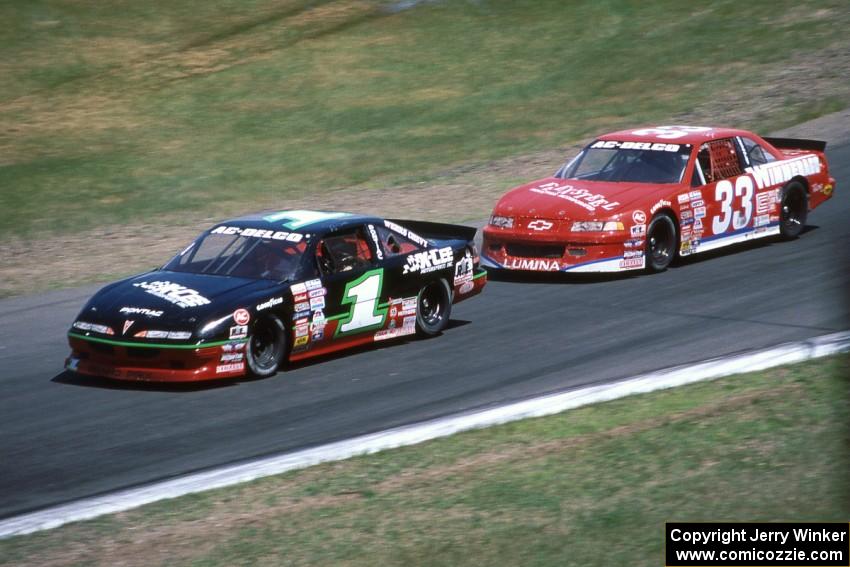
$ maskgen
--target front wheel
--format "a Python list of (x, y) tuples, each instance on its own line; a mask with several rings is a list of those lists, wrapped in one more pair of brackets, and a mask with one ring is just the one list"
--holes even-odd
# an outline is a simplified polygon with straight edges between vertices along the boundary
[(246, 349), (246, 362), (251, 375), (257, 377), (267, 377), (275, 374), (284, 358), (287, 349), (286, 332), (283, 324), (280, 319), (274, 316), (267, 316), (258, 320), (255, 324), (251, 334), (248, 339)]
[(449, 286), (445, 280), (441, 279), (428, 284), (420, 290), (417, 300), (416, 327), (419, 335), (432, 336), (439, 334), (448, 324), (450, 317), (452, 304)]
[(807, 193), (802, 184), (797, 181), (792, 181), (782, 189), (780, 219), (780, 235), (785, 240), (791, 240), (797, 238), (800, 234), (805, 226), (808, 209), (808, 204)]
[(652, 219), (647, 230), (646, 239), (646, 267), (649, 272), (660, 272), (666, 270), (676, 256), (678, 240), (678, 233), (675, 221), (669, 216), (665, 214), (660, 214)]

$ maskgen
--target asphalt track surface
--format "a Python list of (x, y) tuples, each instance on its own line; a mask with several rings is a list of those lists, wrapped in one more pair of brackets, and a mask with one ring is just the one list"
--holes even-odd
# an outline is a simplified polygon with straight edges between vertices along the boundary
[(440, 337), (389, 344), (300, 364), (272, 378), (199, 387), (167, 387), (124, 385), (74, 376), (62, 371), (68, 326), (96, 286), (0, 301), (0, 519), (80, 498), (270, 454), (299, 449), (435, 417), (595, 383), (606, 382), (670, 366), (848, 329), (847, 301), (850, 229), (850, 142), (828, 149), (832, 172), (838, 181), (835, 197), (810, 215), (807, 232), (794, 242), (763, 241), (721, 250), (686, 260), (663, 274), (608, 277), (514, 277), (489, 283), (483, 294), (455, 307), (451, 327)]

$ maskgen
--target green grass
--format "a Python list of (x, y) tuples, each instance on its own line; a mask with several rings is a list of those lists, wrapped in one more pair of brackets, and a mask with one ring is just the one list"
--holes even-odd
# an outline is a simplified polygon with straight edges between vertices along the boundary
[[(355, 185), (384, 186), (429, 179), (447, 168), (558, 146), (611, 128), (672, 119), (714, 99), (757, 85), (770, 65), (825, 47), (845, 44), (850, 14), (842, 0), (812, 2), (759, 0), (744, 4), (729, 0), (697, 6), (675, 0), (640, 3), (629, 1), (498, 0), (429, 2), (395, 14), (386, 0), (169, 2), (8, 0), (0, 5), (0, 74), (0, 232), (0, 236), (74, 232), (95, 226), (160, 222), (174, 214), (199, 215), (211, 211), (242, 212), (292, 196), (314, 195), (317, 208), (324, 192)], [(802, 92), (779, 108), (768, 108), (752, 125), (770, 125), (813, 110)], [(848, 104), (846, 95), (814, 104), (825, 111)]]
[(158, 503), (132, 511), (0, 542), (1, 564), (110, 565), (120, 560), (125, 565), (504, 565), (661, 565), (664, 521), (846, 521), (850, 515), (847, 370), (850, 359), (845, 355), (596, 405), (554, 416), (469, 432), (419, 445), (315, 467), (231, 488)]

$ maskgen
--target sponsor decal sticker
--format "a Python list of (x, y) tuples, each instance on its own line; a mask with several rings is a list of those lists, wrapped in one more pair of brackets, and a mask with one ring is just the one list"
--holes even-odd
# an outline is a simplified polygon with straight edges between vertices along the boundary
[(294, 341), (294, 348), (306, 346), (311, 338), (308, 336), (302, 336), (300, 337), (296, 337)]
[(651, 207), (650, 212), (652, 215), (656, 212), (661, 208), (667, 206), (671, 206), (671, 202), (666, 200), (661, 200)]
[(560, 263), (556, 260), (534, 259), (526, 259), (512, 258), (510, 264), (506, 263), (506, 267), (513, 269), (543, 271), (558, 271), (560, 268)]
[(238, 235), (245, 237), (250, 237), (274, 240), (282, 240), (292, 242), (300, 242), (303, 238), (303, 234), (252, 228), (244, 228), (233, 226), (222, 225), (214, 228), (210, 232), (211, 234)]
[(646, 232), (646, 224), (636, 224), (631, 227), (630, 231), (632, 237), (643, 237)]
[(474, 261), (472, 255), (468, 249), (463, 256), (458, 262), (455, 267), (454, 285), (456, 286), (473, 279)]
[(121, 313), (130, 315), (137, 314), (143, 315), (151, 317), (160, 317), (164, 312), (160, 310), (155, 310), (146, 308), (130, 307), (123, 307), (118, 311)]
[(699, 239), (689, 239), (681, 242), (680, 247), (680, 255), (684, 255), (683, 256), (692, 254), (696, 252), (700, 243)]
[(678, 195), (677, 199), (679, 204), (682, 204), (687, 202), (691, 199), (688, 193), (684, 193), (679, 195)]
[(763, 215), (758, 215), (754, 217), (753, 227), (760, 227), (768, 225), (770, 221), (769, 215), (765, 214)]
[(300, 282), (298, 283), (292, 284), (291, 289), (292, 294), (294, 297), (302, 294), (306, 294), (307, 290), (306, 286), (304, 282)]
[(702, 195), (700, 190), (694, 190), (689, 193), (690, 198), (692, 201), (702, 199)]
[(699, 219), (703, 219), (706, 215), (706, 207), (702, 206), (704, 207), (698, 207), (694, 209), (694, 218)]
[(216, 373), (226, 373), (240, 371), (244, 371), (244, 361), (239, 363), (224, 364), (216, 366)]
[(646, 215), (644, 211), (640, 210), (633, 211), (632, 218), (635, 224), (646, 224)]
[(542, 219), (538, 219), (527, 224), (527, 228), (531, 230), (538, 231), (543, 231), (550, 230), (554, 225), (554, 223)]
[(326, 295), (327, 291), (327, 289), (323, 287), (321, 288), (311, 290), (308, 294), (308, 297), (312, 299), (313, 298), (320, 297)]
[(645, 267), (645, 257), (641, 255), (640, 257), (630, 258), (626, 258), (620, 261), (619, 268), (624, 269), (641, 268)]
[(264, 302), (257, 305), (255, 310), (259, 311), (267, 309), (280, 304), (284, 301), (282, 297), (277, 298), (272, 298)]
[(247, 337), (247, 333), (248, 329), (247, 325), (236, 325), (230, 327), (229, 332), (229, 339), (239, 339)]
[(234, 322), (238, 325), (247, 325), (250, 320), (250, 315), (249, 311), (243, 308), (239, 308), (233, 314)]
[(320, 310), (325, 308), (325, 298), (322, 296), (310, 299), (310, 310)]
[(616, 209), (620, 204), (619, 202), (610, 202), (602, 194), (595, 194), (585, 189), (580, 189), (570, 185), (563, 185), (553, 182), (549, 182), (530, 189), (531, 192), (559, 198), (573, 203), (592, 212), (598, 207), (608, 211)]
[(758, 190), (770, 186), (782, 184), (794, 177), (799, 175), (804, 176), (815, 174), (821, 172), (821, 164), (819, 158), (814, 155), (808, 155), (747, 168), (746, 171), (752, 178)]
[(169, 281), (154, 281), (150, 282), (145, 281), (133, 283), (133, 286), (138, 287), (150, 294), (165, 300), (182, 308), (195, 307), (210, 304), (210, 300), (204, 297), (197, 291)]
[(472, 281), (468, 281), (464, 283), (458, 288), (458, 292), (461, 294), (466, 294), (470, 292), (474, 289), (474, 282)]
[(368, 224), (368, 229), (373, 242), (374, 243), (377, 257), (379, 260), (383, 260), (383, 253), (381, 245), (375, 228), (372, 224)]
[(134, 321), (132, 320), (125, 320), (123, 327), (123, 329), (122, 334), (126, 334), (128, 329), (133, 325)]
[(412, 231), (411, 231), (391, 221), (385, 220), (384, 225), (391, 230), (407, 238), (424, 248), (429, 246), (429, 242)]
[(622, 141), (606, 141), (600, 140), (591, 145), (591, 148), (614, 149), (621, 149), (644, 150), (655, 151), (678, 152), (681, 145), (675, 144), (642, 142)]
[(234, 353), (223, 353), (220, 358), (220, 362), (239, 362), (243, 360), (244, 354), (241, 352)]
[(411, 272), (427, 273), (446, 268), (453, 262), (453, 251), (451, 247), (443, 247), (443, 248), (414, 253), (407, 256), (405, 265), (403, 270), (403, 274), (413, 273)]
[(313, 279), (305, 282), (305, 283), (307, 290), (315, 290), (321, 288), (322, 288), (322, 283), (320, 279)]
[(764, 214), (773, 210), (778, 190), (774, 190), (763, 192), (756, 194), (756, 214)]

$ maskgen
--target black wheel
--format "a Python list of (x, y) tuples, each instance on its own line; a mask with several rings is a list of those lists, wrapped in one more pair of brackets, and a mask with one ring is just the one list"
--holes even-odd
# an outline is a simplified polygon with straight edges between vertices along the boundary
[(450, 317), (452, 304), (449, 286), (445, 280), (441, 279), (425, 285), (419, 293), (417, 300), (416, 329), (420, 335), (431, 336), (439, 334), (448, 324)]
[(678, 232), (674, 219), (665, 214), (660, 214), (651, 220), (647, 230), (646, 239), (646, 267), (648, 271), (654, 273), (666, 270), (676, 256), (678, 243)]
[(797, 238), (800, 234), (805, 226), (808, 209), (808, 198), (806, 190), (800, 182), (796, 181), (791, 181), (782, 190), (781, 196), (780, 221), (780, 235), (785, 240), (791, 240)]
[(248, 338), (246, 349), (246, 362), (251, 375), (258, 377), (267, 377), (276, 373), (286, 353), (287, 347), (286, 333), (283, 323), (276, 316), (266, 316), (256, 322), (251, 333)]

